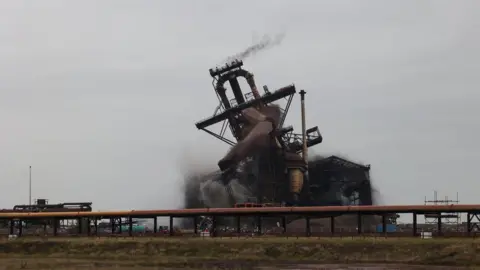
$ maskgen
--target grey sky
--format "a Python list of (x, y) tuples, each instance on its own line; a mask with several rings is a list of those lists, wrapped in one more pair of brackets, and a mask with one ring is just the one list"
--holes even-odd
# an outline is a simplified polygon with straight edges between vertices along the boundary
[[(293, 83), (307, 91), (308, 126), (319, 125), (325, 142), (313, 150), (319, 154), (343, 154), (354, 160), (371, 164), (375, 183), (387, 204), (419, 204), (436, 189), (443, 195), (454, 196), (458, 190), (462, 203), (474, 203), (478, 201), (477, 164), (480, 160), (480, 128), (475, 115), (480, 114), (478, 90), (480, 6), (479, 1), (244, 1), (240, 2), (224, 1), (4, 1), (0, 2), (0, 150), (0, 209), (28, 201), (28, 166), (33, 165), (33, 198), (45, 197), (53, 201), (93, 201), (96, 209), (174, 208), (181, 205), (182, 159), (190, 165), (214, 167), (227, 149), (222, 143), (195, 129), (194, 123), (212, 113), (216, 103), (207, 69), (252, 44), (252, 37), (283, 32), (287, 35), (281, 45), (245, 60), (246, 68), (254, 72), (259, 86), (266, 84), (273, 89)], [(298, 99), (287, 121), (299, 127)]]

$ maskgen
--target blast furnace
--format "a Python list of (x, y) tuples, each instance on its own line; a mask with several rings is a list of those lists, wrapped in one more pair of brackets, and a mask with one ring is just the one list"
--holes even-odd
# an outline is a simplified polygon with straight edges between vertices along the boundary
[[(256, 85), (253, 74), (243, 68), (243, 61), (236, 60), (222, 67), (210, 69), (210, 74), (213, 78), (213, 85), (219, 104), (212, 116), (195, 124), (197, 128), (206, 132), (231, 146), (230, 151), (218, 163), (219, 171), (206, 175), (195, 175), (187, 180), (186, 208), (207, 207), (231, 207), (253, 201), (258, 205), (341, 205), (356, 204), (367, 205), (372, 204), (372, 198), (369, 174), (370, 166), (357, 164), (336, 156), (308, 159), (308, 148), (321, 143), (323, 139), (318, 127), (305, 128), (305, 91), (301, 90), (300, 95), (302, 114), (302, 132), (296, 134), (293, 127), (285, 125), (285, 120), (294, 97), (297, 92), (295, 85), (289, 85), (272, 92), (264, 85), (262, 95)], [(246, 93), (240, 88), (239, 78), (244, 78), (250, 89)], [(227, 200), (218, 200), (222, 196), (220, 190), (212, 188), (213, 185), (222, 187), (227, 195)], [(229, 82), (231, 93), (227, 92), (226, 82)], [(214, 125), (219, 126), (219, 131), (211, 130)], [(285, 101), (283, 106), (279, 104), (280, 99)], [(231, 140), (227, 135), (228, 130), (231, 134)], [(234, 97), (229, 98), (228, 94)]]

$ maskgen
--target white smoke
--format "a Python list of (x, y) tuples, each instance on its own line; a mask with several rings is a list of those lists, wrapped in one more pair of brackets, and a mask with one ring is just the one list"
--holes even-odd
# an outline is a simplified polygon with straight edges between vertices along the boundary
[[(205, 179), (200, 185), (198, 197), (198, 200), (202, 202), (205, 206), (214, 208), (219, 207), (231, 207), (230, 202), (230, 196), (227, 190), (229, 189), (233, 198), (235, 202), (246, 202), (248, 198), (253, 196), (252, 192), (248, 188), (241, 184), (240, 180), (236, 178), (231, 179), (228, 184), (228, 188), (224, 185), (220, 179), (220, 172), (216, 172)], [(243, 163), (238, 166), (237, 171), (238, 174), (242, 174), (244, 165)]]

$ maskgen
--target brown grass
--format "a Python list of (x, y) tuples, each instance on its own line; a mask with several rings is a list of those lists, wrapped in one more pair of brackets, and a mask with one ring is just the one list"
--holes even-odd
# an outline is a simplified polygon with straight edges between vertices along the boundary
[(251, 269), (252, 265), (263, 263), (394, 263), (463, 266), (480, 266), (480, 256), (476, 255), (480, 249), (480, 241), (472, 238), (450, 239), (373, 238), (240, 238), (224, 238), (220, 239), (204, 238), (124, 238), (120, 239), (94, 238), (52, 238), (48, 239), (21, 239), (0, 241), (0, 269), (111, 269), (121, 267), (132, 269), (165, 269), (169, 267), (181, 269), (191, 268), (226, 269)]

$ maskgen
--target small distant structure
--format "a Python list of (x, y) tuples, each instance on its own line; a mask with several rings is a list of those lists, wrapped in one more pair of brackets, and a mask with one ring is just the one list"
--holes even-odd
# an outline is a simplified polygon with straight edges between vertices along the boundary
[[(5, 213), (26, 213), (49, 212), (92, 212), (92, 202), (67, 202), (52, 204), (49, 203), (48, 199), (43, 198), (39, 198), (34, 201), (34, 204), (16, 205), (9, 209), (0, 209), (0, 212)], [(50, 220), (40, 220), (42, 219), (34, 220), (21, 221), (15, 218), (13, 227), (18, 227), (20, 223), (26, 228), (31, 225), (39, 225), (52, 226), (54, 221)], [(61, 220), (57, 220), (55, 221), (58, 227), (70, 227), (80, 221), (74, 219), (66, 220)], [(7, 220), (0, 221), (0, 227), (8, 227), (9, 225)], [(88, 219), (82, 219), (84, 226), (88, 226)]]
[[(461, 217), (460, 213), (424, 213), (425, 224), (438, 224), (440, 221), (442, 225), (450, 228), (450, 229), (454, 228), (458, 230), (461, 223)], [(458, 191), (455, 200), (449, 199), (447, 195), (443, 198), (439, 197), (437, 191), (434, 191), (434, 195), (433, 200), (427, 200), (426, 195), (424, 201), (425, 205), (450, 205), (459, 204)]]
[[(49, 204), (47, 199), (36, 199), (35, 204), (29, 205), (15, 205), (11, 211), (12, 212), (92, 212), (92, 202), (67, 202), (55, 204)], [(3, 212), (8, 211), (7, 209)]]

